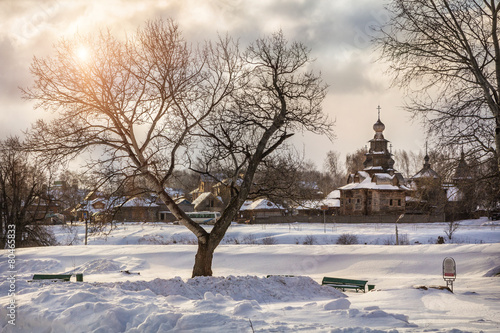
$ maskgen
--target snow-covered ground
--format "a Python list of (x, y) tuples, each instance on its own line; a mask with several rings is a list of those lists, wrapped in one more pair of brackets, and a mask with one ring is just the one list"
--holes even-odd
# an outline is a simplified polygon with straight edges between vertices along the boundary
[[(483, 219), (462, 222), (451, 243), (435, 245), (438, 236), (445, 236), (446, 223), (398, 225), (399, 240), (407, 245), (394, 246), (395, 224), (313, 224), (233, 225), (216, 251), (213, 265), (214, 277), (189, 279), (196, 249), (194, 238), (185, 227), (173, 225), (131, 223), (120, 225), (108, 236), (90, 237), (87, 246), (81, 245), (84, 229), (80, 224), (72, 228), (58, 226), (53, 228), (61, 244), (79, 244), (39, 248), (17, 249), (15, 261), (16, 280), (9, 279), (9, 259), (7, 250), (0, 251), (0, 326), (3, 332), (308, 332), (500, 332), (500, 226)], [(324, 276), (369, 280), (376, 290), (367, 293), (343, 292), (319, 284)], [(445, 257), (453, 257), (457, 265), (457, 279), (454, 284), (454, 293), (429, 287), (446, 285), (442, 278), (442, 262)], [(34, 273), (83, 273), (84, 282), (76, 282), (74, 275), (71, 282), (28, 282)], [(337, 237), (346, 233), (358, 236), (358, 245), (336, 245)], [(8, 297), (9, 290), (15, 289), (15, 297)], [(15, 311), (7, 307), (15, 300)]]

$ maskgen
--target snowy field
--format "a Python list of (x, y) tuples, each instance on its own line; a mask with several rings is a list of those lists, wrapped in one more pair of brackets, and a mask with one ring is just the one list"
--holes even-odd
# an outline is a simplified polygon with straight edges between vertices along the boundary
[[(233, 225), (215, 254), (213, 266), (214, 277), (190, 279), (195, 252), (194, 238), (186, 228), (177, 225), (132, 223), (120, 224), (109, 236), (90, 237), (87, 246), (81, 244), (85, 229), (81, 225), (70, 227), (55, 226), (54, 230), (61, 244), (77, 244), (40, 248), (17, 249), (15, 261), (16, 280), (9, 279), (8, 252), (2, 249), (0, 260), (0, 325), (2, 332), (308, 332), (368, 333), (381, 332), (500, 332), (500, 225), (481, 219), (462, 222), (450, 243), (435, 245), (438, 236), (445, 236), (446, 223), (398, 225), (399, 240), (406, 245), (395, 246), (395, 224), (325, 224)], [(320, 284), (324, 276), (367, 280), (376, 286), (374, 291), (365, 293), (350, 291), (342, 292)], [(454, 293), (431, 287), (446, 285), (442, 278), (442, 262), (445, 257), (453, 257), (457, 265), (457, 279), (454, 284)], [(84, 282), (76, 282), (74, 275), (70, 282), (29, 282), (34, 273), (83, 273)], [(336, 241), (341, 234), (356, 235), (358, 245), (337, 245)], [(8, 297), (11, 288), (15, 288), (15, 297)], [(15, 312), (7, 307), (15, 300)]]

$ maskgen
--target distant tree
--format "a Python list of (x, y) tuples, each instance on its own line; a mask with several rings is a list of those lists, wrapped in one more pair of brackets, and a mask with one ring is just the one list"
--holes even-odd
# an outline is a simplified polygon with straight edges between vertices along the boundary
[(351, 154), (347, 154), (346, 157), (346, 169), (348, 173), (349, 174), (356, 173), (356, 172), (364, 169), (364, 167), (363, 162), (364, 164), (366, 158), (365, 154), (366, 152), (364, 148), (360, 148), (353, 153)]
[[(213, 253), (250, 192), (254, 177), (262, 162), (274, 158), (282, 145), (296, 130), (307, 130), (322, 134), (331, 132), (331, 124), (322, 113), (321, 104), (327, 90), (319, 76), (304, 70), (310, 61), (308, 48), (299, 43), (289, 43), (280, 32), (258, 40), (242, 52), (234, 41), (227, 36), (196, 50), (183, 40), (177, 25), (172, 20), (149, 22), (132, 37), (125, 41), (119, 41), (108, 32), (95, 37), (64, 40), (57, 44), (55, 57), (44, 59), (35, 57), (30, 70), (36, 78), (33, 88), (24, 90), (25, 98), (37, 101), (39, 107), (57, 111), (57, 117), (53, 122), (38, 121), (28, 136), (30, 147), (43, 156), (57, 158), (71, 158), (90, 149), (101, 149), (103, 156), (88, 165), (113, 170), (111, 174), (104, 173), (104, 180), (111, 180), (114, 175), (131, 179), (141, 179), (167, 206), (174, 216), (198, 238), (198, 247), (192, 276), (211, 276)], [(219, 170), (227, 170), (231, 197), (220, 218), (210, 232), (190, 219), (175, 202), (166, 189), (176, 170), (182, 167), (192, 167), (191, 161), (197, 153), (199, 157), (198, 172), (207, 176)], [(82, 44), (90, 50), (91, 58), (79, 59), (75, 52)]]
[(16, 136), (0, 142), (0, 248), (5, 248), (8, 240), (14, 240), (16, 248), (31, 246), (46, 246), (55, 244), (56, 240), (52, 233), (42, 224), (50, 209), (50, 205), (53, 203), (47, 185), (49, 180), (44, 169), (31, 160), (29, 155), (24, 150), (22, 144)]
[(81, 203), (84, 197), (85, 193), (79, 188), (79, 184), (81, 183), (82, 177), (79, 173), (68, 170), (62, 170), (59, 175), (56, 179), (57, 183), (52, 184), (52, 193), (54, 201), (59, 205), (60, 211), (66, 215), (70, 215), (73, 213), (71, 211)]
[(248, 198), (253, 199), (264, 197), (284, 207), (289, 208), (296, 204), (305, 200), (309, 201), (322, 197), (321, 189), (318, 185), (321, 179), (321, 173), (317, 171), (313, 163), (304, 161), (303, 157), (298, 156), (294, 153), (286, 153), (282, 152), (271, 159), (263, 161), (256, 172), (252, 186), (250, 190)]
[(460, 226), (460, 223), (456, 221), (451, 221), (447, 223), (447, 226), (444, 231), (450, 242), (452, 240), (453, 236)]
[(497, 175), (496, 168), (496, 161), (492, 158), (485, 161), (473, 159), (471, 165), (471, 170), (473, 170), (473, 178), (475, 182), (475, 196), (477, 200), (477, 207), (481, 210), (488, 212), (500, 209), (500, 179)]
[(331, 177), (332, 182), (331, 189), (335, 189), (345, 184), (347, 177), (346, 173), (341, 165), (340, 157), (340, 153), (331, 149), (327, 154), (324, 163), (324, 168), (329, 177)]
[(430, 132), (439, 139), (441, 146), (451, 146), (464, 145), (474, 152), (492, 156), (497, 160), (497, 170), (500, 170), (500, 103), (500, 59), (499, 22), (500, 2), (493, 0), (391, 0), (387, 8), (391, 18), (379, 31), (379, 36), (376, 40), (381, 52), (381, 59), (388, 61), (391, 70), (395, 76), (395, 83), (406, 89), (409, 97), (407, 108), (417, 117), (423, 118)]

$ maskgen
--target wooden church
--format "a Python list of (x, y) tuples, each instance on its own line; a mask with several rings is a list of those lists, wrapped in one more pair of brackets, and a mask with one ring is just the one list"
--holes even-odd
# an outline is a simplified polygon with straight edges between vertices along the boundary
[(405, 184), (405, 180), (401, 173), (396, 172), (394, 168), (394, 161), (391, 153), (388, 148), (388, 140), (385, 139), (383, 133), (385, 126), (380, 119), (380, 106), (378, 120), (373, 126), (375, 133), (374, 138), (369, 141), (370, 145), (364, 164), (364, 169), (358, 171), (354, 174), (349, 175), (347, 185), (339, 188), (340, 194), (340, 215), (393, 215), (405, 213), (406, 194), (409, 189)]

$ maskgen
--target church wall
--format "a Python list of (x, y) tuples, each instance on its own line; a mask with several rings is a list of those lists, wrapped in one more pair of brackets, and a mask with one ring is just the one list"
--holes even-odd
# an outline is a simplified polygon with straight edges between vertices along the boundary
[(367, 215), (367, 209), (366, 205), (367, 199), (366, 190), (348, 190), (341, 192), (341, 214), (346, 215)]
[(405, 210), (405, 200), (406, 196), (404, 191), (373, 191), (374, 195), (377, 199), (373, 202), (377, 205), (373, 207), (373, 213), (378, 214), (390, 214), (403, 213)]
[(406, 196), (404, 191), (373, 190), (361, 189), (356, 190), (347, 190), (341, 191), (341, 202), (340, 215), (370, 215), (393, 214), (400, 214), (404, 212), (405, 208), (405, 198)]

